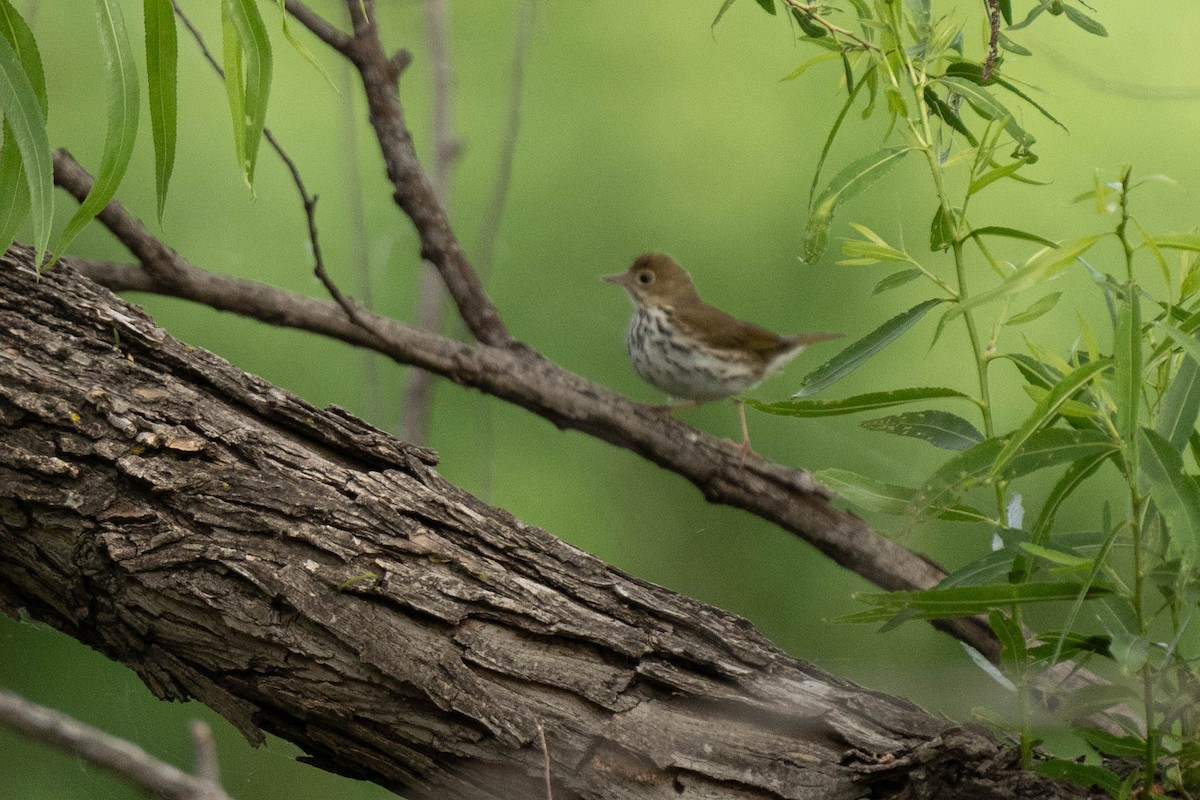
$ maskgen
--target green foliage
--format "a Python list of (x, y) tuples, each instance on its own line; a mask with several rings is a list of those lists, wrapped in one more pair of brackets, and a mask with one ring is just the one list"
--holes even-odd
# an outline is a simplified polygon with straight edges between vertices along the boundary
[(60, 253), (68, 247), (78, 232), (100, 212), (114, 196), (131, 159), (138, 126), (139, 108), (139, 87), (134, 55), (119, 6), (112, 0), (96, 0), (98, 29), (108, 81), (107, 94), (107, 130), (101, 164), (95, 175), (93, 186), (55, 243), (55, 250)]
[(272, 52), (265, 25), (254, 0), (222, 0), (222, 34), (225, 82), (233, 129), (236, 155), (248, 187), (252, 190), (258, 150), (264, 127), (272, 70)]
[[(985, 3), (981, 38), (977, 12), (953, 11), (935, 17), (928, 3), (860, 0), (843, 5), (787, 4), (808, 22), (795, 31), (801, 40), (841, 56), (846, 99), (825, 142), (817, 172), (867, 86), (864, 119), (876, 112), (875, 94), (885, 93), (890, 137), (878, 152), (853, 157), (820, 194), (814, 177), (801, 260), (812, 264), (822, 256), (839, 202), (865, 188), (904, 155), (920, 154), (932, 180), (930, 256), (918, 259), (880, 232), (855, 224), (857, 236), (843, 241), (840, 268), (903, 265), (878, 279), (876, 294), (925, 279), (934, 296), (889, 320), (806, 376), (791, 399), (751, 405), (769, 413), (802, 417), (850, 414), (915, 402), (935, 406), (864, 421), (868, 430), (924, 441), (948, 453), (942, 464), (912, 486), (891, 485), (835, 467), (818, 473), (849, 505), (898, 519), (902, 531), (931, 518), (989, 529), (994, 547), (931, 590), (859, 595), (869, 609), (848, 619), (894, 627), (908, 620), (985, 615), (1002, 646), (998, 666), (971, 656), (987, 673), (1016, 694), (1022, 757), (1032, 766), (1032, 684), (1038, 673), (1067, 660), (1099, 671), (1108, 682), (1071, 694), (1061, 712), (1065, 720), (1105, 711), (1130, 734), (1118, 737), (1085, 727), (1080, 734), (1098, 753), (1142, 760), (1138, 772), (1120, 777), (1103, 766), (1050, 758), (1037, 769), (1121, 796), (1149, 797), (1164, 780), (1185, 793), (1200, 788), (1200, 716), (1192, 710), (1200, 681), (1194, 637), (1185, 636), (1200, 594), (1196, 563), (1200, 554), (1200, 341), (1199, 234), (1148, 232), (1131, 214), (1131, 195), (1158, 178), (1134, 182), (1128, 167), (1114, 180), (1097, 177), (1084, 195), (1109, 222), (1100, 230), (1048, 235), (989, 220), (978, 224), (972, 201), (978, 194), (1043, 185), (1024, 173), (1036, 162), (1035, 137), (1018, 118), (1063, 124), (1011, 76), (1002, 51), (987, 52), (993, 37), (1003, 51), (1032, 55), (1010, 36), (1028, 26), (1061, 17), (1089, 35), (1108, 35), (1085, 6), (1064, 0), (1041, 0), (1015, 25), (1007, 2), (997, 7), (1009, 30), (991, 37)], [(812, 398), (869, 360), (944, 303), (931, 338), (954, 337), (974, 375), (976, 394), (884, 384), (867, 393), (839, 399)], [(1095, 333), (1081, 319), (1077, 342), (1067, 353), (1031, 338), (1011, 348), (1009, 331), (1086, 300), (1065, 288), (1022, 301), (1020, 294), (1044, 287), (1070, 270), (1090, 276), (1109, 315), (1110, 330)], [(1125, 496), (1104, 506), (1099, 531), (1065, 531), (1056, 527), (1058, 513), (1080, 487), (1100, 477), (1120, 483)], [(992, 395), (996, 362), (1013, 364), (1032, 405), (1011, 431), (998, 429)], [(1027, 528), (1020, 485), (1060, 469)], [(936, 406), (964, 399), (973, 400), (977, 422)], [(826, 56), (805, 61), (789, 78), (811, 75)], [(1044, 630), (1030, 627), (1030, 607), (1045, 607), (1036, 618), (1054, 621)], [(1135, 721), (1111, 711), (1118, 703), (1139, 709)], [(1175, 269), (1163, 252), (1186, 253)], [(1010, 102), (1034, 109), (1036, 115), (1021, 115)]]
[(149, 106), (155, 155), (157, 214), (161, 225), (170, 179), (174, 164), (177, 134), (177, 35), (174, 15), (170, 0), (144, 0), (145, 34)]
[(0, 14), (3, 18), (0, 28), (0, 102), (4, 117), (3, 152), (0, 156), (0, 194), (6, 198), (0, 202), (0, 229), (6, 250), (23, 218), (32, 210), (32, 225), (37, 264), (41, 264), (50, 239), (53, 216), (52, 163), (45, 123), (48, 105), (40, 57), (30, 29), (7, 0), (0, 0)]

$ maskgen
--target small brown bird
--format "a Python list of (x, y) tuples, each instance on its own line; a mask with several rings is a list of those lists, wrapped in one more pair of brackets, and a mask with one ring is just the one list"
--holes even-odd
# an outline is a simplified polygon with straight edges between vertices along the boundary
[[(842, 334), (818, 333), (780, 336), (759, 326), (738, 319), (701, 300), (687, 272), (671, 258), (658, 252), (640, 255), (625, 273), (604, 276), (603, 280), (624, 287), (635, 308), (627, 330), (627, 349), (636, 371), (645, 380), (682, 403), (669, 404), (668, 408), (691, 405), (738, 395), (780, 369), (810, 344), (837, 338)], [(749, 439), (743, 404), (738, 400), (743, 456), (749, 451)]]

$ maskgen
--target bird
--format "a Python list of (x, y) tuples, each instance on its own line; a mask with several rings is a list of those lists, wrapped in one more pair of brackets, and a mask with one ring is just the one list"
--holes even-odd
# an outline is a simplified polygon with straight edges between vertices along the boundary
[(744, 405), (738, 396), (781, 369), (809, 345), (842, 337), (837, 333), (811, 333), (780, 335), (760, 326), (736, 318), (701, 299), (687, 271), (668, 255), (652, 252), (639, 255), (626, 272), (602, 276), (604, 281), (623, 287), (634, 307), (625, 338), (629, 356), (639, 376), (677, 401), (664, 405), (667, 410), (735, 397), (742, 431), (741, 459), (751, 450)]

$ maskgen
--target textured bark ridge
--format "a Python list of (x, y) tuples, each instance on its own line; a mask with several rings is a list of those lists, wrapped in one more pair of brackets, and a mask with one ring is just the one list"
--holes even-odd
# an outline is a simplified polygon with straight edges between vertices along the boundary
[(230, 719), (253, 742), (267, 730), (295, 742), (327, 769), (378, 782), (414, 798), (543, 798), (547, 754), (557, 798), (647, 798), (1072, 797), (1084, 794), (1014, 770), (1007, 752), (983, 734), (950, 726), (902, 700), (862, 689), (781, 653), (744, 620), (628, 576), (448, 484), (434, 470), (431, 452), (406, 446), (337, 409), (320, 410), (209, 353), (175, 341), (138, 309), (61, 266), (36, 279), (27, 249), (15, 246), (0, 263), (0, 608), (45, 621), (133, 668), (157, 696), (172, 699), (197, 698)]

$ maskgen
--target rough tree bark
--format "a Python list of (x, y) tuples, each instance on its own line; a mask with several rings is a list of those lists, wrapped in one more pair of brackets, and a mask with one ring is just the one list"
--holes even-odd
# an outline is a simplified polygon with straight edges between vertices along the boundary
[(45, 621), (133, 668), (157, 696), (199, 699), (229, 719), (253, 742), (267, 730), (299, 744), (321, 767), (383, 784), (412, 798), (541, 798), (547, 757), (557, 798), (1082, 798), (1088, 794), (1015, 769), (1013, 754), (983, 733), (936, 719), (906, 701), (863, 689), (782, 653), (743, 619), (633, 578), (457, 489), (435, 473), (431, 452), (404, 445), (338, 409), (321, 410), (165, 333), (139, 310), (62, 265), (37, 279), (28, 249), (16, 245), (0, 262), (0, 607)]

